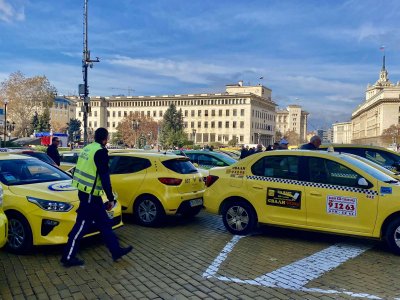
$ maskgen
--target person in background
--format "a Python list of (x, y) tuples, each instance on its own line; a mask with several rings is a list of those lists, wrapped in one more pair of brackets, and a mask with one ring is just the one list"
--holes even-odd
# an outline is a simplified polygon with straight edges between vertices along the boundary
[(281, 139), (279, 143), (279, 148), (280, 150), (284, 150), (288, 149), (288, 146), (289, 142), (285, 139)]
[(315, 135), (312, 138), (311, 136), (310, 142), (301, 146), (300, 149), (307, 150), (318, 150), (318, 149), (321, 144), (321, 138), (319, 136)]
[(52, 144), (48, 146), (47, 150), (46, 152), (49, 157), (55, 162), (57, 166), (60, 166), (60, 156), (58, 150), (58, 148), (60, 141), (58, 137), (53, 137), (52, 140)]
[(264, 147), (260, 144), (259, 145), (258, 143), (257, 148), (255, 152), (256, 153), (263, 152), (262, 148)]
[(279, 143), (278, 142), (274, 142), (274, 143), (271, 150), (278, 150), (279, 148)]
[(266, 149), (265, 151), (270, 151), (274, 150), (274, 149), (273, 145), (269, 145)]
[(246, 145), (242, 145), (240, 157), (240, 159), (243, 159), (248, 156), (248, 149), (244, 146)]
[[(111, 253), (114, 262), (127, 254), (132, 250), (132, 246), (124, 247), (120, 247), (117, 237), (113, 231), (111, 222), (105, 210), (110, 210), (117, 204), (113, 194), (110, 179), (108, 163), (109, 161), (107, 148), (105, 148), (108, 138), (108, 131), (104, 128), (98, 128), (94, 135), (95, 141), (89, 145), (85, 146), (79, 156), (71, 186), (78, 188), (78, 195), (80, 202), (77, 212), (76, 222), (69, 234), (69, 238), (61, 259), (61, 262), (64, 267), (79, 266), (83, 265), (84, 261), (76, 257), (80, 241), (85, 234), (88, 227), (94, 222), (98, 227), (107, 247)], [(104, 204), (101, 196), (104, 192), (107, 196), (108, 202)]]
[(249, 156), (255, 153), (255, 147), (253, 147), (249, 149), (248, 152), (248, 156)]

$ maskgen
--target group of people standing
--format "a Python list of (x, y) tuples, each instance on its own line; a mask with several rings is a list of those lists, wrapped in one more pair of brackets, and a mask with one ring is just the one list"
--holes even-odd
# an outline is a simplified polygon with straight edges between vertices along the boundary
[[(264, 147), (260, 144), (258, 144), (256, 149), (255, 147), (249, 148), (249, 146), (242, 145), (240, 159), (242, 159), (255, 153), (263, 152), (262, 148)], [(303, 145), (298, 149), (309, 150), (317, 150), (321, 144), (321, 138), (316, 135), (311, 138), (309, 143)], [(283, 137), (280, 141), (268, 146), (265, 151), (280, 150), (284, 150), (288, 149), (289, 142), (285, 139)]]

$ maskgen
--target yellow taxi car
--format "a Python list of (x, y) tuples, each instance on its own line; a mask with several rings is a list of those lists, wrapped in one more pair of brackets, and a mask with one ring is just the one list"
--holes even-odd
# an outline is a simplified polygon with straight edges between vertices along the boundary
[(7, 222), (7, 218), (3, 210), (3, 190), (1, 186), (0, 187), (0, 248), (4, 246), (7, 240), (8, 229), (7, 227), (8, 223)]
[(385, 239), (390, 247), (395, 253), (400, 254), (400, 185), (397, 180), (361, 161), (348, 155), (335, 152), (300, 150), (281, 150), (259, 153), (248, 157), (231, 166), (218, 169), (211, 169), (206, 183), (207, 187), (204, 197), (204, 206), (209, 212), (221, 214), (225, 227), (233, 234), (248, 234), (259, 223), (281, 226), (374, 238)]
[[(28, 252), (35, 245), (63, 244), (67, 242), (68, 236), (76, 220), (76, 211), (79, 205), (77, 189), (71, 186), (71, 176), (59, 169), (38, 159), (22, 155), (10, 154), (0, 154), (0, 179), (3, 190), (4, 203), (3, 208), (8, 220), (8, 241), (6, 246), (11, 252), (20, 253)], [(122, 226), (121, 207), (119, 204), (108, 213), (114, 228)], [(88, 230), (86, 237), (97, 233), (96, 224), (92, 224)]]
[(178, 214), (189, 217), (194, 216), (199, 213), (203, 206), (204, 181), (201, 174), (186, 157), (165, 153), (137, 152), (109, 152), (110, 164), (110, 176), (113, 189), (118, 195), (124, 213), (133, 213), (134, 217), (139, 224), (145, 226), (156, 226), (161, 224), (165, 215)]

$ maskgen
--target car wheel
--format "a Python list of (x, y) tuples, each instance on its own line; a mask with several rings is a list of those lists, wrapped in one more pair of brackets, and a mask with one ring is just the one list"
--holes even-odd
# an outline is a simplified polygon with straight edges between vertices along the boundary
[(202, 206), (198, 206), (196, 207), (190, 208), (186, 210), (182, 211), (182, 213), (181, 213), (183, 217), (187, 218), (191, 218), (195, 216), (200, 213), (201, 209), (202, 211)]
[(30, 251), (33, 245), (32, 231), (27, 220), (21, 215), (17, 213), (7, 213), (8, 223), (9, 223), (8, 228), (8, 239), (6, 247), (9, 252), (20, 254), (26, 253)]
[(233, 234), (241, 235), (245, 235), (251, 232), (255, 226), (257, 222), (256, 217), (256, 213), (251, 205), (243, 201), (229, 201), (229, 203), (225, 204), (223, 208), (222, 213), (223, 222), (227, 230)]
[(388, 227), (387, 227), (385, 239), (387, 244), (391, 251), (398, 255), (400, 255), (400, 219), (395, 219), (389, 223)]
[(160, 225), (164, 219), (165, 215), (165, 212), (163, 207), (160, 203), (155, 197), (148, 196), (144, 196), (135, 201), (134, 214), (136, 220), (140, 225), (145, 226), (151, 227)]

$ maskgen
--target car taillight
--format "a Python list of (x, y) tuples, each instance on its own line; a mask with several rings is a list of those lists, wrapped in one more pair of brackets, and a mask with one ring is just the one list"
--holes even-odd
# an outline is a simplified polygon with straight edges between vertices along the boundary
[(219, 177), (217, 176), (212, 175), (208, 175), (206, 179), (205, 185), (207, 186), (205, 187), (209, 187), (219, 179)]
[(158, 178), (159, 181), (164, 184), (167, 185), (177, 186), (181, 184), (182, 180), (183, 179), (175, 178), (168, 178), (162, 177), (164, 178)]

